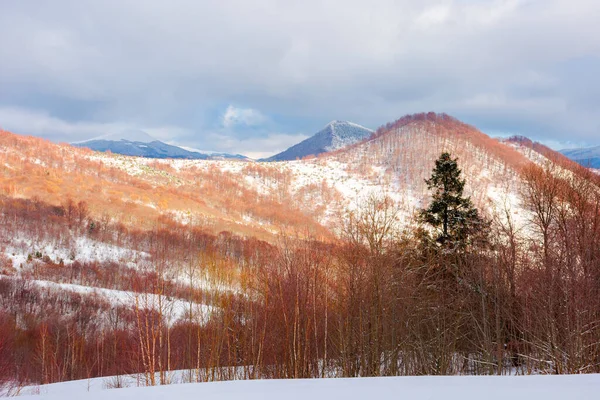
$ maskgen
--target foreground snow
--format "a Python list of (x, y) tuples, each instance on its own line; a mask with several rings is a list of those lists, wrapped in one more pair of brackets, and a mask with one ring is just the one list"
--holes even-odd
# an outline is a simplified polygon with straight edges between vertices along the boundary
[(471, 399), (525, 399), (529, 400), (538, 399), (550, 400), (557, 399), (598, 399), (600, 392), (600, 374), (591, 375), (539, 376), (526, 376), (432, 377), (409, 377), (291, 380), (265, 380), (180, 384), (151, 387), (134, 387), (119, 389), (105, 389), (107, 385), (99, 379), (61, 383), (39, 387), (39, 396), (31, 397), (38, 399), (84, 399), (113, 400), (139, 398), (146, 400), (159, 399), (200, 399), (204, 398), (227, 399), (316, 399), (388, 399), (386, 398), (464, 400)]

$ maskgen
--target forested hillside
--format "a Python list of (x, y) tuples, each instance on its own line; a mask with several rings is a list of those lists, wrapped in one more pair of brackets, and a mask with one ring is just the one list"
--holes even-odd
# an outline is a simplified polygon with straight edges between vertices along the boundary
[[(533, 142), (517, 138), (502, 143), (445, 114), (409, 115), (380, 128), (370, 139), (317, 157), (279, 163), (262, 163), (228, 160), (154, 160), (98, 153), (1, 131), (0, 135), (0, 380), (11, 387), (141, 372), (144, 384), (168, 383), (171, 370), (185, 370), (188, 381), (266, 378), (339, 377), (403, 375), (580, 373), (600, 372), (600, 189), (598, 175)], [(456, 213), (427, 218), (425, 210), (438, 214), (440, 196), (432, 173), (443, 152), (458, 166), (453, 170)], [(476, 210), (476, 229), (455, 228)], [(438, 217), (451, 227), (438, 236)]]

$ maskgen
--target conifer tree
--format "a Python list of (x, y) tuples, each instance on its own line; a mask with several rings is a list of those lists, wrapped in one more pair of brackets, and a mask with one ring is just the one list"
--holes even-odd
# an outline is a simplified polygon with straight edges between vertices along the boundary
[(463, 248), (468, 245), (473, 234), (483, 229), (486, 225), (469, 198), (463, 196), (465, 180), (461, 178), (461, 171), (458, 166), (457, 159), (453, 159), (449, 153), (444, 152), (435, 163), (435, 167), (430, 178), (425, 180), (429, 190), (433, 191), (431, 204), (426, 208), (420, 210), (419, 217), (420, 221), (430, 225), (434, 230), (433, 238), (439, 243), (450, 247)]

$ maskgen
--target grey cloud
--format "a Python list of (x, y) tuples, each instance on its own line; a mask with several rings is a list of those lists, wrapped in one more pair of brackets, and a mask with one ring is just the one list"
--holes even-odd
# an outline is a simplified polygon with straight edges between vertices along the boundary
[[(598, 144), (600, 130), (595, 115), (600, 87), (594, 76), (599, 65), (600, 43), (600, 3), (594, 0), (519, 0), (331, 1), (191, 1), (62, 1), (42, 2), (24, 0), (0, 1), (0, 108), (33, 111), (80, 126), (123, 126), (148, 129), (168, 129), (171, 136), (191, 146), (218, 147), (224, 136), (232, 140), (231, 151), (251, 151), (251, 140), (266, 140), (278, 131), (297, 136), (315, 131), (331, 119), (349, 119), (373, 128), (413, 111), (446, 111), (490, 131), (514, 130), (558, 141), (566, 138)], [(222, 118), (229, 105), (263, 114), (262, 123), (222, 126)], [(65, 137), (77, 136), (77, 130), (66, 130)], [(35, 134), (50, 135), (44, 131), (31, 131)]]

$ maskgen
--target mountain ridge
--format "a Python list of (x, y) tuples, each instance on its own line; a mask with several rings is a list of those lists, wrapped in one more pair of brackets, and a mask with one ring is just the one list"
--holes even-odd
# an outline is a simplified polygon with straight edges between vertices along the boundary
[(141, 157), (161, 159), (169, 158), (178, 159), (196, 159), (200, 160), (219, 159), (229, 159), (248, 160), (248, 157), (239, 154), (217, 153), (205, 153), (186, 149), (180, 146), (165, 143), (154, 138), (145, 132), (140, 130), (130, 130), (112, 134), (105, 135), (84, 141), (70, 143), (76, 147), (84, 147), (96, 151), (104, 152), (109, 151), (116, 154)]
[[(557, 249), (566, 249), (552, 266), (557, 272), (571, 263), (577, 268), (555, 275), (561, 299), (568, 300), (587, 287), (590, 295), (573, 299), (573, 305), (592, 304), (580, 313), (590, 317), (580, 325), (582, 338), (597, 319), (594, 287), (599, 256), (599, 177), (564, 156), (526, 138), (495, 140), (476, 128), (444, 114), (410, 114), (382, 127), (368, 139), (316, 157), (306, 157), (297, 161), (265, 163), (224, 160), (154, 159), (103, 153), (0, 131), (0, 276), (4, 313), (0, 319), (0, 339), (10, 337), (0, 357), (19, 367), (3, 372), (8, 378), (33, 383), (87, 378), (106, 376), (158, 376), (143, 361), (148, 354), (162, 355), (172, 370), (220, 370), (223, 353), (233, 351), (232, 365), (240, 370), (253, 363), (271, 379), (272, 366), (282, 370), (293, 357), (282, 332), (298, 329), (317, 335), (322, 351), (312, 353), (303, 362), (318, 364), (330, 343), (346, 343), (346, 333), (333, 323), (327, 328), (321, 317), (331, 315), (333, 321), (353, 321), (359, 303), (368, 311), (351, 343), (360, 343), (376, 318), (381, 332), (397, 331), (414, 341), (401, 348), (391, 337), (382, 341), (396, 360), (418, 348), (440, 354), (427, 335), (421, 342), (421, 332), (447, 330), (444, 303), (451, 292), (460, 305), (456, 312), (503, 304), (502, 312), (484, 312), (457, 333), (463, 339), (483, 325), (494, 326), (498, 314), (506, 315), (506, 321), (525, 319), (526, 336), (536, 339), (527, 369), (553, 373), (555, 358), (547, 358), (546, 322), (557, 314), (545, 305), (548, 285), (543, 246), (537, 246), (543, 233), (535, 228), (535, 199), (526, 190), (561, 189), (553, 192), (558, 205), (552, 215)], [(440, 281), (438, 272), (450, 251), (417, 253), (423, 232), (414, 216), (432, 200), (426, 181), (442, 151), (457, 159), (465, 180), (465, 193), (491, 225), (491, 246), (461, 266), (462, 284), (440, 296), (431, 296)], [(448, 346), (448, 360), (463, 350), (464, 360), (475, 354), (485, 365), (489, 353), (477, 349), (494, 348), (495, 339), (474, 333), (473, 349)], [(416, 357), (409, 372), (419, 374), (430, 365), (430, 357)], [(152, 351), (138, 342), (150, 343), (151, 335), (168, 338)], [(431, 311), (439, 312), (440, 330), (429, 324)], [(286, 310), (300, 310), (302, 317), (288, 323)], [(462, 359), (454, 373), (474, 372)], [(381, 346), (360, 355), (380, 359)], [(223, 358), (223, 376), (230, 377), (231, 364)], [(357, 284), (356, 297), (348, 296), (348, 282)], [(266, 361), (254, 361), (261, 349), (268, 349)], [(593, 363), (598, 352), (595, 348), (584, 365)], [(234, 347), (202, 346), (223, 341)], [(434, 273), (426, 279), (433, 285), (424, 286), (423, 271)], [(332, 365), (342, 365), (346, 358), (331, 358)], [(344, 354), (344, 349), (336, 346), (330, 354)], [(375, 282), (385, 282), (372, 297)], [(512, 271), (515, 277), (514, 296), (510, 289)], [(442, 281), (454, 286), (454, 274)], [(125, 381), (110, 381), (116, 388)], [(17, 321), (27, 321), (25, 331)], [(515, 371), (509, 361), (505, 371)], [(596, 346), (598, 337), (588, 338)]]
[(333, 120), (318, 132), (305, 140), (290, 147), (282, 152), (259, 161), (288, 161), (302, 158), (311, 155), (315, 156), (324, 153), (335, 151), (369, 138), (375, 131), (350, 121)]
[(566, 149), (560, 150), (559, 152), (572, 160), (585, 167), (588, 167), (596, 169), (600, 169), (600, 146), (593, 146), (591, 147), (580, 148)]
[[(200, 216), (212, 226), (219, 226), (244, 234), (254, 231), (269, 237), (278, 225), (292, 226), (299, 221), (308, 222), (328, 231), (332, 217), (350, 209), (360, 208), (362, 200), (370, 194), (392, 196), (403, 208), (403, 217), (409, 219), (413, 209), (422, 207), (428, 195), (424, 181), (439, 153), (447, 151), (458, 158), (468, 180), (467, 190), (477, 205), (485, 207), (491, 202), (496, 204), (501, 195), (516, 198), (519, 172), (523, 166), (542, 157), (577, 172), (585, 169), (561, 154), (547, 150), (534, 143), (503, 143), (488, 136), (474, 127), (444, 114), (424, 113), (406, 116), (382, 126), (370, 138), (314, 158), (305, 158), (300, 161), (270, 163), (250, 162), (214, 157), (210, 159), (158, 159), (109, 155), (99, 152), (77, 151), (71, 146), (58, 146), (6, 132), (3, 139), (8, 145), (4, 191), (26, 197), (43, 192), (58, 205), (63, 198), (84, 199), (96, 210), (103, 210), (110, 200), (111, 207), (121, 206), (113, 198), (80, 195), (81, 184), (69, 186), (68, 182), (87, 182), (86, 187), (89, 193), (112, 184), (129, 188), (121, 201), (123, 208), (135, 208), (136, 214), (153, 213), (167, 213), (178, 221), (189, 222)], [(21, 160), (39, 146), (38, 156), (27, 163), (27, 167), (38, 172), (26, 175), (28, 184), (23, 186), (23, 164), (14, 160)], [(83, 180), (81, 173), (95, 174), (94, 180)], [(171, 184), (177, 186), (178, 197), (173, 199)], [(60, 182), (45, 178), (47, 173), (60, 178)], [(133, 147), (134, 142), (120, 141), (123, 146)], [(103, 165), (103, 172), (98, 176), (97, 165)], [(512, 206), (518, 209), (519, 205), (516, 201)]]

